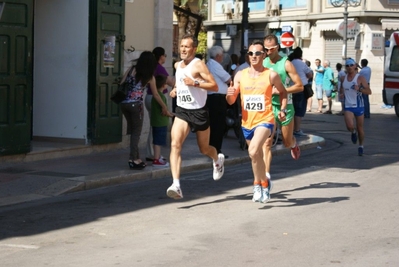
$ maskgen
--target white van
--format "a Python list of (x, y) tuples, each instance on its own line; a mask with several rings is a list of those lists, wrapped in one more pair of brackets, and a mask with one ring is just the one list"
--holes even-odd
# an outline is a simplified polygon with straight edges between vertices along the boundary
[(399, 32), (393, 32), (390, 38), (390, 44), (388, 49), (386, 49), (386, 54), (384, 70), (384, 84), (382, 94), (383, 98), (383, 102), (387, 105), (394, 106), (396, 115), (399, 117)]

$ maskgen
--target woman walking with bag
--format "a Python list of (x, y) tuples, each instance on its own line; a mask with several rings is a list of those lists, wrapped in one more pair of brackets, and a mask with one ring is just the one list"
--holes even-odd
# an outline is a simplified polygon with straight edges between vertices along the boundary
[(140, 139), (144, 116), (143, 109), (143, 95), (146, 84), (150, 86), (153, 96), (162, 108), (162, 114), (167, 115), (169, 114), (167, 107), (160, 97), (156, 88), (155, 79), (153, 75), (156, 67), (156, 61), (152, 52), (148, 51), (145, 51), (141, 53), (136, 65), (127, 70), (121, 82), (125, 82), (129, 83), (127, 96), (125, 100), (121, 102), (121, 110), (127, 121), (127, 134), (130, 134), (130, 153), (128, 162), (130, 169), (135, 169), (139, 170), (145, 168), (146, 164), (140, 159), (138, 144)]

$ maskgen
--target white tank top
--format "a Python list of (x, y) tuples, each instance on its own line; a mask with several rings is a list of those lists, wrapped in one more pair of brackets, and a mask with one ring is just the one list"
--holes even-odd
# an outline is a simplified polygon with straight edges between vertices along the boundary
[(350, 83), (347, 79), (347, 74), (345, 77), (342, 85), (344, 90), (345, 100), (345, 108), (355, 108), (364, 107), (363, 96), (362, 98), (362, 93), (356, 90), (355, 89), (355, 85), (357, 85), (359, 74), (358, 75), (357, 73)]
[(180, 61), (177, 67), (176, 74), (175, 73), (176, 81), (176, 88), (177, 106), (187, 109), (199, 109), (205, 106), (206, 101), (207, 97), (207, 90), (192, 86), (185, 85), (183, 79), (186, 77), (190, 78), (194, 80), (192, 73), (192, 68), (195, 61), (199, 60), (198, 58), (194, 58), (186, 67), (182, 68), (181, 65), (182, 61)]

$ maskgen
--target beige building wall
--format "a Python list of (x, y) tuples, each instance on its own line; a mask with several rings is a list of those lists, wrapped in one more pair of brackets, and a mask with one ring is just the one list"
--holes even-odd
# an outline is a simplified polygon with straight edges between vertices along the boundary
[[(126, 2), (125, 7), (125, 33), (126, 34), (124, 64), (125, 70), (131, 66), (133, 60), (137, 59), (142, 51), (148, 50), (152, 51), (155, 47), (160, 46), (165, 49), (167, 56), (167, 60), (164, 66), (167, 70), (170, 76), (173, 74), (172, 61), (173, 37), (173, 1), (165, 0), (135, 0), (132, 2)], [(147, 138), (150, 127), (149, 115), (145, 109), (144, 122), (139, 146), (142, 148), (146, 145)], [(123, 142), (127, 145), (129, 144), (129, 136), (123, 135)], [(123, 119), (123, 134), (126, 132), (126, 121)], [(171, 111), (171, 104), (172, 100), (167, 96), (169, 106)], [(131, 49), (131, 45), (136, 50), (130, 53), (127, 49)], [(141, 155), (143, 160), (146, 155)]]

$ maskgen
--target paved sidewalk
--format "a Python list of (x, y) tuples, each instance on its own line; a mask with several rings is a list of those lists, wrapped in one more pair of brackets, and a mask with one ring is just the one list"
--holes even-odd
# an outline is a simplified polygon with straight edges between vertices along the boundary
[[(171, 176), (170, 167), (152, 167), (150, 162), (147, 162), (147, 167), (142, 170), (130, 170), (128, 166), (128, 148), (104, 152), (95, 152), (85, 155), (28, 162), (19, 162), (13, 163), (1, 162), (0, 167), (0, 206), (4, 206), (27, 202), (73, 192), (131, 182), (142, 179), (157, 179)], [(197, 146), (195, 134), (190, 133), (184, 145), (182, 153), (182, 173), (202, 169), (209, 169), (209, 176), (212, 177), (212, 161), (207, 157), (200, 154)], [(226, 166), (243, 163), (249, 161), (248, 152), (241, 149), (238, 140), (234, 135), (233, 130), (230, 130), (223, 144), (223, 153), (230, 157), (224, 161)], [(317, 136), (310, 135), (298, 139), (298, 143), (302, 150), (324, 145), (324, 139)], [(273, 150), (274, 155), (283, 155), (291, 159), (290, 150), (278, 144)], [(170, 147), (163, 149), (162, 154), (167, 158), (169, 157)], [(145, 154), (143, 149), (141, 153), (142, 159)], [(63, 147), (64, 151), (69, 149)]]

